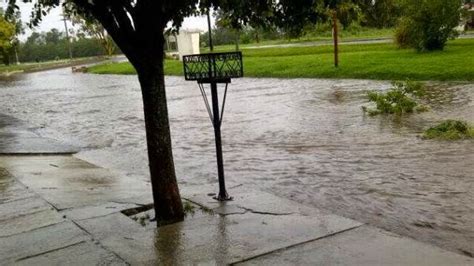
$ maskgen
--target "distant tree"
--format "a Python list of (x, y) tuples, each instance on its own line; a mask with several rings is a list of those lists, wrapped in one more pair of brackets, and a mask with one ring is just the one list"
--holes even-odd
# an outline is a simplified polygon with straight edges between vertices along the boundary
[(397, 22), (401, 15), (401, 10), (399, 0), (362, 0), (358, 3), (363, 14), (364, 18), (361, 24), (364, 26), (380, 28), (386, 28), (395, 26)]
[(282, 36), (278, 32), (276, 25), (269, 19), (273, 14), (272, 12), (267, 12), (265, 17), (255, 20), (251, 20), (245, 24), (240, 21), (232, 21), (232, 13), (225, 13), (218, 9), (215, 13), (216, 21), (216, 25), (213, 31), (213, 41), (216, 45), (223, 44), (228, 44), (235, 43), (236, 47), (236, 50), (239, 50), (239, 43), (247, 43), (254, 42), (258, 43), (264, 39), (275, 39)]
[(21, 16), (20, 12), (8, 13), (4, 12), (3, 8), (0, 8), (0, 13), (6, 21), (14, 25), (15, 25), (15, 32), (14, 37), (12, 40), (12, 45), (9, 49), (3, 50), (2, 51), (3, 62), (7, 65), (10, 64), (10, 57), (14, 55), (16, 60), (17, 65), (19, 63), (18, 56), (19, 36), (24, 33), (24, 29), (23, 24), (21, 20)]
[(58, 29), (54, 28), (45, 33), (44, 39), (45, 43), (50, 44), (57, 44), (63, 40), (64, 38), (64, 34), (59, 31)]
[(218, 10), (215, 14), (216, 16), (216, 20), (215, 27), (212, 33), (213, 40), (215, 45), (235, 43), (236, 50), (239, 51), (239, 45), (241, 41), (241, 33), (244, 27), (240, 24), (236, 24), (232, 23), (231, 19), (227, 15), (227, 14), (223, 12)]
[(458, 34), (455, 28), (459, 25), (461, 18), (461, 11), (463, 0), (421, 0), (417, 1), (407, 0), (400, 0), (404, 15), (401, 19), (396, 32), (396, 41), (400, 47), (411, 47), (420, 51), (441, 50), (443, 49), (448, 39), (454, 37)]
[(277, 26), (283, 30), (289, 39), (299, 37), (303, 35), (305, 31), (307, 25), (313, 25), (323, 20), (324, 15), (322, 11), (323, 9), (321, 1), (309, 0), (280, 0), (278, 4), (278, 11), (275, 13), (273, 21)]
[(90, 36), (96, 39), (102, 47), (104, 51), (107, 56), (112, 56), (115, 52), (116, 46), (111, 36), (107, 32), (100, 22), (92, 16), (86, 16), (80, 13), (74, 12), (74, 6), (70, 3), (65, 6), (65, 14), (73, 24), (79, 26), (79, 34), (83, 34), (85, 36)]
[(2, 56), (2, 60), (5, 65), (9, 65), (10, 63), (10, 54), (14, 45), (16, 39), (15, 38), (16, 29), (15, 31), (15, 25), (7, 21), (4, 17), (5, 16), (0, 16), (0, 52)]

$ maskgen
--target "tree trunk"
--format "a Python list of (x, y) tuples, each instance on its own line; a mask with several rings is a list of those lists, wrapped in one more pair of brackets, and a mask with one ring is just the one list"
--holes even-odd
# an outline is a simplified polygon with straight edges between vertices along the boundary
[(140, 62), (144, 62), (137, 70), (138, 76), (141, 86), (144, 110), (148, 153), (155, 212), (158, 225), (173, 223), (184, 219), (184, 214), (176, 177), (173, 159), (171, 138), (168, 114), (164, 75), (164, 56), (163, 47), (164, 43), (159, 47), (155, 47), (153, 51), (149, 51), (141, 54), (147, 54), (149, 58), (141, 58)]
[(3, 58), (2, 59), (3, 63), (7, 66), (11, 65), (10, 64), (10, 57), (8, 52), (4, 50), (5, 51), (2, 51)]
[(336, 68), (337, 68), (339, 64), (338, 45), (338, 24), (337, 13), (335, 10), (333, 13), (333, 31), (334, 49), (334, 64)]
[[(173, 159), (171, 138), (168, 114), (164, 75), (164, 30), (169, 19), (163, 12), (163, 5), (166, 5), (161, 1), (136, 1), (131, 14), (121, 1), (95, 1), (93, 5), (91, 1), (73, 0), (79, 6), (90, 11), (95, 18), (102, 24), (118, 46), (136, 69), (141, 87), (143, 101), (150, 174), (157, 225), (167, 224), (184, 220), (184, 213), (177, 182)], [(126, 5), (129, 9), (132, 5)]]

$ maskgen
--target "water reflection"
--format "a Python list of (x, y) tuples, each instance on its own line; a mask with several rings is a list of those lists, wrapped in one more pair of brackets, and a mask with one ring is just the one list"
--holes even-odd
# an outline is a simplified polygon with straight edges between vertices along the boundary
[(155, 238), (155, 242), (156, 258), (160, 261), (160, 265), (182, 265), (183, 261), (183, 247), (181, 241), (181, 237), (183, 233), (183, 225), (184, 224), (180, 223), (175, 225), (161, 227), (156, 230)]
[[(453, 142), (426, 141), (418, 137), (423, 129), (443, 119), (460, 119), (474, 123), (474, 85), (465, 83), (441, 84), (430, 88), (426, 101), (432, 107), (429, 112), (399, 118), (389, 117), (365, 117), (360, 107), (368, 104), (365, 95), (368, 90), (383, 90), (391, 87), (388, 82), (356, 80), (327, 80), (239, 79), (230, 86), (223, 126), (224, 156), (228, 181), (251, 185), (305, 203), (406, 235), (453, 249), (474, 252), (474, 210), (472, 205), (474, 176), (474, 143), (470, 140)], [(30, 129), (44, 136), (64, 140), (83, 149), (79, 156), (100, 165), (120, 170), (127, 174), (147, 179), (146, 150), (141, 99), (138, 83), (135, 76), (99, 76), (83, 74), (71, 74), (68, 69), (25, 75), (23, 79), (12, 82), (0, 81), (0, 113), (9, 114), (28, 122)], [(216, 182), (215, 156), (212, 128), (196, 84), (187, 82), (178, 77), (168, 77), (167, 81), (170, 117), (177, 174), (181, 185)]]

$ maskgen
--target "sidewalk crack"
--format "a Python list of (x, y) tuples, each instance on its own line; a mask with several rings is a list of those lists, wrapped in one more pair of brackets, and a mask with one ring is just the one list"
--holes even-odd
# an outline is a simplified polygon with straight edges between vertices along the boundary
[(36, 257), (50, 253), (61, 250), (74, 246), (84, 243), (86, 243), (86, 241), (84, 240), (82, 241), (65, 246), (64, 246), (54, 249), (39, 253), (31, 255), (26, 256), (18, 259), (15, 261), (17, 262), (32, 258)]
[(249, 212), (255, 214), (269, 215), (278, 216), (285, 216), (295, 214), (294, 212), (290, 212), (286, 213), (282, 212), (273, 212), (261, 211), (253, 210), (253, 209), (240, 206), (237, 206), (247, 212)]

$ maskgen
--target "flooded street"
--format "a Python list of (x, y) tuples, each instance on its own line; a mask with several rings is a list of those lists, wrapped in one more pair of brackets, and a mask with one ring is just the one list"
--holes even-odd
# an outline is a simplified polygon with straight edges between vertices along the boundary
[[(474, 123), (474, 84), (445, 84), (430, 91), (429, 99), (430, 111), (397, 119), (390, 117), (366, 117), (360, 107), (367, 104), (366, 91), (390, 88), (387, 82), (357, 80), (277, 79), (247, 79), (234, 80), (230, 86), (222, 129), (226, 177), (232, 183), (253, 185), (257, 188), (347, 217), (468, 255), (474, 252), (474, 140), (449, 142), (432, 140), (422, 140), (419, 136), (424, 129), (444, 119), (459, 119)], [(145, 137), (140, 88), (136, 76), (117, 76), (81, 74), (72, 74), (68, 68), (19, 76), (9, 80), (0, 81), (0, 114), (13, 116), (30, 125), (32, 130), (42, 136), (56, 139), (82, 148), (78, 157), (137, 178), (148, 179)], [(196, 82), (186, 82), (179, 76), (166, 79), (177, 177), (182, 185), (216, 183), (215, 151), (213, 130)]]

